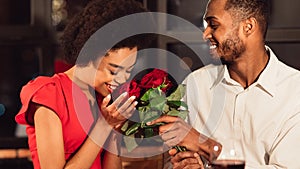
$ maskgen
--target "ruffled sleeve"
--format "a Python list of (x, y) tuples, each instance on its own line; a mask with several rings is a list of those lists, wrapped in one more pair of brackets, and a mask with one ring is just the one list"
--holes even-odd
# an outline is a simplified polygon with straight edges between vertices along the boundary
[[(59, 111), (59, 107), (62, 107), (62, 104), (65, 104), (63, 100), (59, 100), (59, 98), (65, 98), (58, 95), (62, 95), (59, 84), (54, 81), (53, 77), (44, 77), (42, 76), (32, 80), (22, 88), (20, 95), (20, 97), (22, 105), (21, 109), (15, 117), (16, 122), (20, 124), (26, 124), (33, 125), (34, 123), (34, 119), (33, 121), (34, 116), (35, 108), (32, 103), (36, 103), (37, 104), (42, 105), (51, 109), (57, 113), (62, 111)], [(61, 118), (62, 114), (56, 114)]]

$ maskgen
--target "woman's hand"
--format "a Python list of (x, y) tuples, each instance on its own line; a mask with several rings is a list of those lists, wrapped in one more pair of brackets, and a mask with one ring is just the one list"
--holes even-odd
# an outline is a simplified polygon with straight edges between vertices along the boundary
[(221, 144), (209, 138), (202, 134), (201, 134), (195, 129), (186, 123), (185, 121), (178, 117), (170, 116), (163, 116), (149, 123), (146, 124), (149, 125), (154, 125), (152, 124), (163, 122), (168, 124), (163, 125), (159, 127), (159, 131), (160, 135), (165, 142), (169, 147), (172, 147), (177, 145), (181, 146), (185, 146), (189, 151), (197, 152), (202, 156), (210, 161), (211, 161), (217, 158), (217, 157), (221, 151)]
[(200, 157), (197, 153), (189, 151), (184, 151), (186, 152), (178, 152), (177, 154), (173, 154), (171, 160), (171, 161), (173, 165), (173, 169), (204, 169), (204, 167)]
[(101, 107), (101, 112), (108, 124), (114, 128), (118, 128), (133, 114), (136, 104), (137, 106), (137, 101), (133, 101), (135, 100), (135, 96), (131, 96), (129, 99), (127, 92), (125, 92), (116, 99), (113, 103), (109, 105), (109, 103), (111, 99), (111, 95), (109, 95), (104, 98), (102, 103), (100, 107)]

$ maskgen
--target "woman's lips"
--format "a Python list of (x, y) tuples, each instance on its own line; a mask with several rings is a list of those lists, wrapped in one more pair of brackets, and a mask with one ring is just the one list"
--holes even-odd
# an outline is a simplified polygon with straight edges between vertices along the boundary
[(108, 90), (111, 94), (118, 86), (116, 85), (106, 84)]

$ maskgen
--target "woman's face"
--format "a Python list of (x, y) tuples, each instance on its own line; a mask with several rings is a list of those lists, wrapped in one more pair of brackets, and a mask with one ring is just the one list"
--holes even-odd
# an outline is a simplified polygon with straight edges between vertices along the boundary
[(103, 96), (106, 96), (111, 93), (121, 84), (125, 82), (129, 77), (134, 66), (136, 62), (137, 54), (137, 48), (135, 47), (131, 49), (129, 48), (121, 48), (116, 50), (112, 50), (108, 52), (106, 56), (103, 57), (97, 70), (96, 77), (94, 83), (95, 90)]

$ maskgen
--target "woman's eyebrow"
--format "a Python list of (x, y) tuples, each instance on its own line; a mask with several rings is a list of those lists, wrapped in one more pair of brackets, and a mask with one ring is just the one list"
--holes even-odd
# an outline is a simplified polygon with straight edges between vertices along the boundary
[[(121, 69), (125, 69), (125, 67), (112, 63), (108, 63), (109, 65), (115, 68)], [(136, 63), (137, 62), (133, 63), (134, 64), (128, 67), (130, 68), (134, 67), (134, 66)]]
[(125, 69), (124, 68), (124, 67), (113, 63), (108, 63), (109, 65), (115, 68)]

